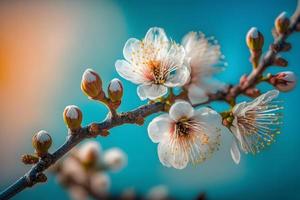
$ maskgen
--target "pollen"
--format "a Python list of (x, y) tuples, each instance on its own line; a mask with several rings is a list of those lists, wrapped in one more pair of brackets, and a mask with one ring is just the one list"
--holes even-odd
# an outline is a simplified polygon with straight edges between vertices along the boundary
[(147, 64), (149, 68), (152, 73), (154, 79), (154, 83), (157, 84), (161, 84), (165, 83), (166, 79), (166, 73), (164, 73), (163, 66), (162, 68), (161, 62), (153, 60), (152, 60), (147, 63)]

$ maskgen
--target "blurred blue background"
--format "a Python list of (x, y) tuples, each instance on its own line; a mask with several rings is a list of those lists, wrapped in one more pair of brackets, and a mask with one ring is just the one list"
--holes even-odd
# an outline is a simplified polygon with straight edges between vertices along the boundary
[[(156, 0), (142, 1), (121, 1), (53, 1), (46, 3), (31, 1), (27, 4), (15, 1), (0, 2), (1, 9), (14, 9), (13, 3), (19, 6), (24, 13), (34, 10), (43, 9), (43, 12), (38, 12), (38, 16), (46, 22), (52, 18), (47, 18), (47, 9), (59, 16), (54, 23), (60, 23), (60, 18), (67, 18), (71, 25), (70, 31), (62, 36), (53, 34), (51, 38), (62, 37), (69, 41), (63, 53), (59, 55), (55, 71), (44, 77), (51, 80), (49, 89), (40, 89), (37, 96), (43, 96), (45, 101), (40, 101), (42, 113), (22, 130), (16, 144), (1, 148), (1, 189), (8, 185), (27, 170), (19, 161), (19, 156), (23, 153), (32, 151), (30, 138), (33, 132), (40, 129), (48, 130), (52, 134), (54, 142), (52, 151), (62, 144), (66, 136), (66, 130), (62, 118), (62, 112), (65, 106), (71, 104), (77, 105), (82, 109), (84, 116), (84, 124), (104, 119), (106, 111), (104, 106), (89, 100), (81, 93), (80, 88), (81, 75), (87, 67), (91, 67), (101, 74), (105, 86), (114, 77), (119, 77), (114, 68), (114, 63), (117, 59), (122, 58), (122, 49), (127, 39), (131, 37), (142, 38), (150, 27), (156, 26), (163, 27), (169, 36), (180, 43), (182, 37), (189, 31), (202, 31), (208, 36), (215, 36), (221, 45), (222, 52), (225, 56), (228, 66), (224, 72), (218, 76), (220, 80), (231, 83), (236, 83), (241, 75), (252, 70), (248, 61), (249, 53), (245, 43), (245, 35), (251, 26), (256, 26), (265, 36), (265, 44), (269, 44), (272, 40), (271, 31), (276, 17), (283, 11), (292, 14), (296, 6), (296, 0), (260, 0), (242, 1), (238, 0), (160, 1)], [(298, 127), (300, 88), (296, 87), (294, 91), (279, 96), (284, 100), (284, 124), (275, 144), (258, 155), (243, 155), (240, 165), (235, 165), (230, 156), (231, 136), (228, 132), (223, 134), (223, 141), (219, 151), (211, 159), (199, 166), (190, 166), (184, 170), (178, 170), (166, 168), (161, 165), (157, 157), (156, 144), (152, 143), (147, 134), (147, 124), (153, 116), (148, 118), (145, 126), (141, 127), (130, 125), (114, 128), (109, 137), (97, 139), (104, 149), (117, 146), (123, 149), (128, 155), (128, 166), (119, 173), (111, 173), (112, 183), (111, 193), (118, 193), (127, 188), (132, 187), (141, 193), (145, 193), (152, 187), (161, 183), (168, 187), (171, 195), (183, 199), (195, 198), (199, 192), (206, 192), (208, 199), (300, 199), (300, 168), (299, 149), (300, 137)], [(47, 184), (40, 184), (17, 195), (14, 199), (68, 199), (68, 194), (56, 182), (52, 176)], [(293, 45), (292, 51), (283, 55), (289, 62), (288, 69), (300, 75), (300, 33), (292, 36), (289, 40)], [(136, 85), (123, 80), (125, 92), (121, 111), (127, 111), (145, 103), (140, 101), (136, 93)], [(19, 122), (27, 119), (18, 119), (17, 115), (11, 123), (18, 127)], [(223, 104), (215, 103), (216, 109), (220, 111), (225, 108)], [(1, 145), (5, 145), (5, 139), (1, 129)], [(286, 70), (279, 68), (272, 68), (272, 72)], [(262, 90), (270, 89), (268, 85), (261, 85)], [(1, 125), (5, 123), (2, 115)], [(32, 83), (32, 88), (37, 84)]]

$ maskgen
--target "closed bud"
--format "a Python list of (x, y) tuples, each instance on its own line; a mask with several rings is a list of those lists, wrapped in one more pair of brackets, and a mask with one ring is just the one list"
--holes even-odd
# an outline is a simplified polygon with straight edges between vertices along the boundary
[(108, 87), (108, 93), (109, 97), (113, 103), (114, 102), (121, 101), (123, 94), (123, 87), (122, 83), (119, 79), (115, 78), (111, 80)]
[(260, 95), (261, 95), (260, 91), (256, 88), (248, 88), (245, 92), (246, 95), (250, 97), (255, 98), (259, 96)]
[(90, 168), (96, 166), (97, 163), (99, 158), (101, 149), (100, 150), (100, 145), (96, 142), (91, 141), (86, 143), (81, 146), (78, 152), (78, 157), (80, 161), (85, 167)]
[(63, 115), (64, 121), (67, 126), (71, 131), (75, 131), (81, 128), (82, 117), (82, 113), (78, 106), (72, 105), (68, 105), (64, 110)]
[(294, 73), (290, 71), (284, 71), (286, 72), (281, 72), (277, 74), (270, 77), (269, 82), (276, 87), (279, 91), (286, 92), (291, 90), (295, 87), (296, 83), (296, 77)]
[(252, 51), (261, 51), (262, 48), (264, 43), (264, 38), (262, 34), (258, 31), (256, 27), (252, 27), (248, 32), (246, 37), (246, 41), (248, 48)]
[(81, 84), (81, 88), (84, 93), (89, 97), (92, 99), (99, 99), (103, 98), (102, 81), (100, 77), (95, 71), (91, 69), (87, 69), (83, 74)]
[(274, 65), (282, 67), (286, 67), (288, 65), (288, 61), (280, 57), (276, 57), (274, 60)]
[(117, 171), (124, 167), (127, 163), (127, 157), (123, 151), (121, 149), (117, 148), (114, 148), (107, 150), (104, 155), (104, 157), (103, 159), (105, 164), (109, 169)]
[(288, 33), (287, 32), (289, 28), (290, 22), (290, 21), (288, 17), (286, 12), (282, 12), (276, 19), (275, 21), (275, 25), (276, 31), (280, 34)]
[(36, 151), (37, 155), (41, 157), (47, 153), (48, 153), (48, 149), (51, 147), (52, 143), (52, 139), (50, 135), (45, 130), (41, 130), (33, 136), (32, 140), (32, 144)]
[(37, 156), (28, 154), (24, 154), (26, 155), (22, 155), (21, 159), (24, 164), (28, 164), (28, 165), (37, 163), (39, 160), (39, 158)]

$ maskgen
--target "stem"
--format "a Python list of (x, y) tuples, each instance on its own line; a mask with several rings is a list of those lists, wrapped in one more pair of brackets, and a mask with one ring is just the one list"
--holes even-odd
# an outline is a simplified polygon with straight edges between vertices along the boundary
[(90, 125), (83, 127), (75, 133), (67, 138), (66, 142), (53, 153), (46, 157), (41, 159), (38, 163), (34, 165), (26, 174), (5, 190), (0, 194), (0, 200), (4, 200), (12, 198), (13, 196), (27, 188), (32, 186), (39, 182), (37, 176), (41, 173), (47, 169), (71, 150), (75, 146), (85, 139), (88, 138), (98, 136), (103, 129), (107, 130), (112, 128), (118, 126), (125, 124), (133, 124), (137, 123), (140, 118), (144, 118), (154, 113), (157, 113), (163, 110), (165, 104), (157, 102), (159, 103), (156, 103), (142, 106), (130, 112), (122, 113), (118, 115), (113, 119), (109, 118), (102, 122), (95, 125), (98, 126), (99, 133), (92, 133), (89, 131)]

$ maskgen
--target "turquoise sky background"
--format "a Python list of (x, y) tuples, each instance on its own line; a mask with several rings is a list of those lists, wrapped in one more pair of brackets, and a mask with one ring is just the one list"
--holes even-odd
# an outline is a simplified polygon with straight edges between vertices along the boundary
[[(179, 42), (188, 31), (201, 31), (210, 36), (215, 36), (221, 45), (222, 52), (225, 56), (228, 66), (224, 72), (218, 76), (220, 80), (231, 83), (236, 83), (241, 75), (250, 71), (251, 67), (248, 61), (249, 53), (245, 43), (245, 35), (252, 26), (256, 26), (265, 36), (265, 44), (269, 44), (272, 40), (271, 32), (275, 18), (283, 11), (287, 11), (290, 15), (296, 7), (296, 0), (260, 0), (242, 1), (238, 0), (160, 1), (156, 0), (144, 1), (119, 1), (64, 1), (51, 3), (53, 7), (65, 8), (65, 13), (76, 16), (76, 25), (73, 31), (73, 41), (61, 58), (63, 78), (59, 80), (44, 106), (48, 108), (44, 121), (32, 124), (26, 132), (30, 133), (39, 129), (45, 129), (52, 133), (54, 142), (53, 150), (63, 143), (67, 134), (62, 118), (62, 112), (65, 106), (71, 104), (77, 105), (82, 109), (84, 116), (84, 124), (103, 120), (106, 114), (105, 107), (95, 102), (89, 101), (80, 91), (80, 82), (82, 73), (87, 67), (91, 67), (100, 74), (105, 85), (114, 77), (119, 77), (114, 68), (114, 63), (117, 59), (122, 58), (122, 49), (127, 39), (131, 37), (142, 38), (150, 27), (156, 26), (163, 27), (170, 37)], [(300, 199), (300, 158), (300, 137), (298, 127), (298, 121), (300, 90), (298, 86), (293, 92), (279, 95), (284, 101), (284, 124), (282, 130), (282, 134), (278, 136), (276, 143), (257, 156), (243, 155), (240, 165), (235, 165), (231, 159), (230, 154), (231, 137), (229, 133), (223, 134), (223, 141), (220, 149), (213, 158), (198, 166), (190, 166), (186, 169), (181, 171), (163, 167), (157, 158), (156, 144), (152, 143), (147, 134), (147, 124), (153, 117), (148, 118), (145, 126), (141, 127), (130, 125), (114, 128), (109, 137), (97, 139), (105, 149), (111, 147), (117, 146), (123, 149), (128, 155), (128, 166), (119, 173), (111, 173), (112, 184), (111, 193), (117, 193), (129, 187), (134, 187), (139, 193), (144, 193), (155, 185), (163, 184), (167, 186), (173, 196), (188, 199), (195, 197), (199, 192), (205, 192), (210, 199)], [(68, 195), (55, 181), (52, 176), (47, 184), (40, 184), (19, 194), (15, 199), (67, 199)], [(300, 75), (300, 33), (292, 36), (289, 40), (293, 45), (292, 51), (283, 55), (289, 62), (289, 69)], [(122, 79), (124, 86), (124, 101), (119, 111), (127, 111), (145, 103), (140, 101), (136, 93), (136, 86)], [(1, 177), (0, 185), (2, 189), (13, 181), (27, 169), (19, 162), (12, 166), (2, 169), (0, 173)], [(18, 158), (21, 153), (32, 151), (29, 137), (24, 137), (21, 144), (12, 155)], [(214, 103), (215, 108), (220, 111), (225, 108), (223, 104)], [(262, 90), (270, 89), (268, 85), (261, 85)], [(285, 70), (280, 68), (272, 68), (272, 72)], [(48, 95), (46, 91), (41, 91), (41, 95)]]

